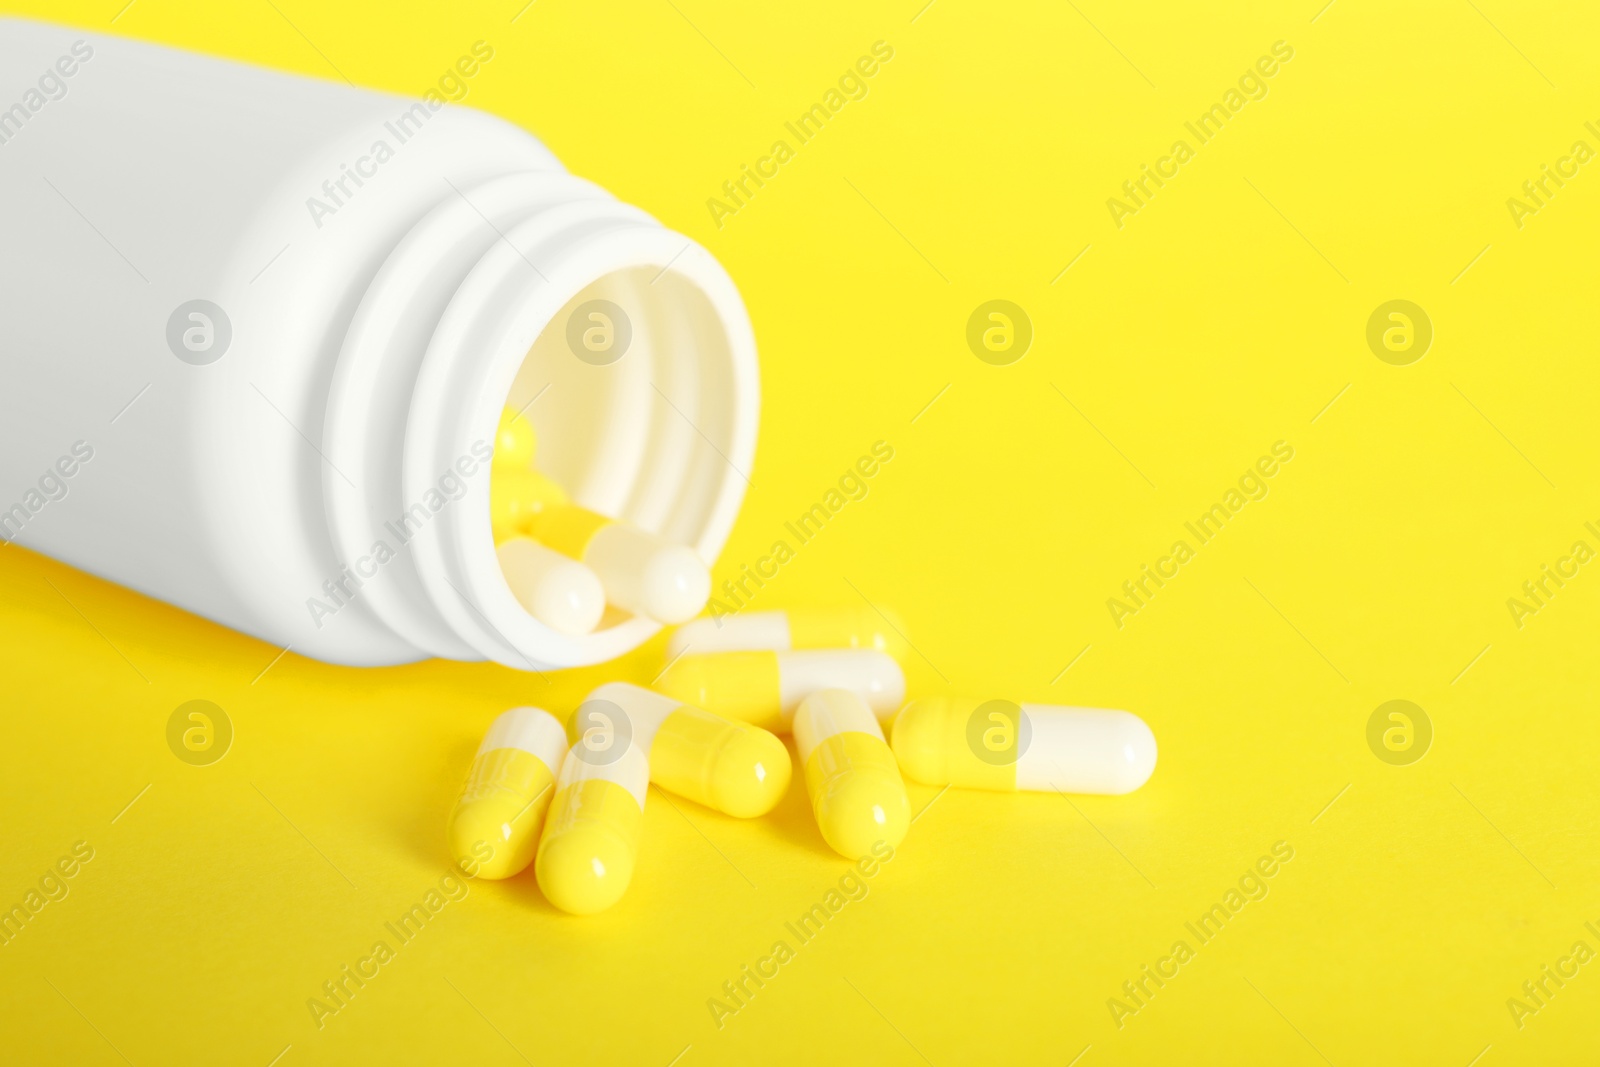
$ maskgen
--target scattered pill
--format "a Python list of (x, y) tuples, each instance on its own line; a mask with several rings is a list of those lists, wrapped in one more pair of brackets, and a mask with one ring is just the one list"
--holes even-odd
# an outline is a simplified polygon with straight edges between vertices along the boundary
[(640, 748), (627, 742), (591, 752), (582, 740), (569, 751), (561, 767), (554, 796), (535, 858), (535, 875), (543, 894), (554, 906), (573, 914), (594, 914), (612, 906), (625, 894), (634, 870), (649, 775), (648, 761)]
[(667, 643), (666, 654), (669, 659), (688, 652), (701, 653), (754, 650), (839, 649), (857, 648), (890, 651), (899, 643), (893, 626), (876, 610), (864, 605), (858, 608), (790, 609), (694, 619), (675, 631)]
[[(905, 781), (1002, 791), (1125, 794), (1147, 782), (1157, 762), (1157, 741), (1145, 721), (1126, 711), (950, 697), (921, 698), (905, 704), (905, 678), (890, 649), (898, 627), (876, 611), (844, 609), (773, 611), (694, 621), (670, 638), (671, 659), (652, 689), (614, 681), (595, 688), (563, 725), (535, 707), (513, 709), (494, 721), (449, 821), (451, 852), (489, 878), (508, 878), (532, 863), (538, 883), (551, 905), (580, 916), (610, 909), (626, 892), (634, 874), (649, 784), (731, 816), (754, 819), (779, 805), (796, 770), (777, 732), (792, 732), (815, 823), (829, 847), (848, 858), (901, 844), (912, 822)], [(645, 557), (673, 546), (622, 523), (562, 502), (533, 512), (531, 536), (512, 537), (496, 549), (508, 581), (528, 611), (562, 632), (588, 633), (609, 603), (643, 614)], [(610, 556), (603, 545), (612, 530), (618, 540)]]
[[(534, 856), (545, 814), (551, 802), (557, 771), (567, 751), (566, 735), (559, 721), (545, 710), (521, 706), (505, 712), (494, 721), (479, 748), (464, 787), (449, 819), (448, 838), (453, 855), (459, 860), (479, 862), (478, 875), (492, 879), (507, 878), (525, 869)], [(485, 861), (478, 852), (485, 843), (493, 852)]]
[(593, 631), (604, 613), (606, 602), (602, 583), (590, 568), (526, 537), (513, 537), (497, 545), (497, 556), (503, 575), (517, 600), (530, 615), (557, 632), (571, 636), (579, 636)]
[(531, 468), (515, 467), (495, 467), (491, 474), (490, 497), (491, 526), (496, 544), (515, 536), (527, 536), (536, 517), (548, 508), (567, 505), (567, 495), (559, 484)]
[(656, 688), (682, 701), (733, 719), (743, 720), (774, 732), (788, 732), (793, 711), (805, 697), (821, 689), (836, 688), (856, 692), (876, 714), (886, 718), (904, 701), (905, 681), (897, 661), (884, 652), (856, 648), (852, 650), (753, 651), (684, 655), (671, 663), (656, 682)]
[[(735, 817), (750, 818), (769, 813), (785, 795), (793, 772), (787, 747), (774, 734), (748, 723), (734, 721), (641, 687), (621, 682), (605, 684), (594, 690), (573, 716), (577, 729), (592, 725), (630, 734), (632, 742), (648, 755), (650, 781), (667, 791)], [(625, 724), (603, 722), (615, 714), (625, 718)]]
[(909, 803), (900, 772), (874, 713), (857, 693), (841, 689), (825, 689), (805, 697), (794, 714), (794, 736), (812, 807), (819, 828), (828, 845), (847, 858), (861, 858), (879, 841), (892, 847), (900, 845), (910, 825)]
[(942, 697), (913, 700), (892, 722), (892, 749), (905, 775), (921, 783), (1009, 791), (1057, 791), (1065, 793), (1124, 794), (1139, 788), (1151, 776), (1158, 756), (1154, 735), (1142, 718), (1125, 711)]
[(674, 544), (634, 526), (570, 504), (545, 506), (533, 519), (530, 532), (541, 542), (591, 567), (602, 581), (608, 602), (631, 613), (665, 623), (680, 623), (700, 613), (710, 596), (710, 570), (691, 547)]
[(496, 432), (492, 462), (495, 467), (512, 468), (528, 468), (532, 466), (536, 447), (536, 439), (532, 425), (527, 419), (509, 407), (505, 407), (501, 413)]

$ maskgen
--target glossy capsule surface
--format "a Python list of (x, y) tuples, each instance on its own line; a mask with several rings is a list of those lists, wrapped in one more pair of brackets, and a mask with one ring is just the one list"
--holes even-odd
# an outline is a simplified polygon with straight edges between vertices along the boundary
[(815, 819), (827, 844), (842, 855), (855, 860), (869, 853), (880, 841), (892, 848), (900, 844), (910, 825), (909, 803), (902, 777), (874, 713), (856, 693), (835, 688), (814, 693), (803, 700), (794, 715), (794, 735)]
[(542, 543), (592, 568), (599, 577), (609, 603), (628, 612), (663, 623), (678, 623), (694, 617), (703, 609), (710, 595), (710, 571), (692, 547), (674, 543), (629, 524), (572, 504), (552, 504), (540, 510), (531, 520), (527, 531)]
[(452, 855), (464, 863), (480, 855), (481, 844), (487, 844), (493, 853), (478, 868), (479, 876), (494, 879), (507, 878), (525, 869), (534, 856), (545, 814), (551, 802), (557, 772), (567, 751), (566, 736), (560, 722), (546, 710), (521, 706), (505, 712), (493, 722), (475, 756), (465, 784), (449, 818), (448, 835)]
[(1124, 794), (1139, 788), (1151, 776), (1157, 761), (1157, 742), (1147, 723), (1127, 711), (934, 696), (910, 702), (892, 722), (892, 748), (905, 775), (921, 783), (1007, 791), (1057, 791), (1065, 793)]
[(606, 603), (604, 590), (597, 576), (588, 567), (526, 537), (515, 536), (498, 543), (496, 553), (502, 574), (517, 601), (532, 616), (559, 633), (575, 636), (591, 633), (604, 614)]
[(751, 651), (685, 655), (670, 663), (655, 684), (660, 691), (720, 715), (753, 723), (771, 732), (788, 733), (794, 710), (807, 695), (829, 687), (854, 691), (880, 718), (887, 718), (904, 700), (905, 680), (897, 661), (886, 653), (870, 650), (804, 650), (787, 652)]
[(535, 456), (536, 438), (533, 426), (527, 418), (509, 406), (503, 409), (497, 425), (492, 462), (495, 467), (531, 467)]
[(694, 619), (675, 630), (667, 642), (666, 653), (669, 660), (683, 654), (762, 650), (781, 651), (813, 649), (869, 649), (893, 653), (902, 642), (895, 626), (877, 611), (865, 605), (853, 607), (829, 608), (794, 608), (761, 612), (750, 612)]
[[(752, 724), (729, 719), (638, 686), (619, 682), (605, 684), (594, 690), (574, 714), (568, 736), (580, 733), (586, 726), (626, 733), (647, 755), (651, 782), (667, 791), (735, 817), (750, 818), (769, 813), (785, 795), (793, 773), (787, 748), (777, 736)], [(605, 722), (608, 716), (622, 721)]]
[(513, 466), (496, 466), (491, 469), (490, 502), (491, 529), (497, 545), (515, 537), (530, 536), (536, 518), (548, 508), (566, 506), (568, 496), (559, 484), (537, 471), (527, 467)]
[(552, 905), (573, 914), (589, 915), (611, 908), (626, 893), (635, 869), (649, 775), (647, 758), (637, 746), (625, 742), (600, 752), (582, 751), (583, 741), (571, 748), (561, 766), (554, 797), (535, 856), (535, 874), (541, 890)]

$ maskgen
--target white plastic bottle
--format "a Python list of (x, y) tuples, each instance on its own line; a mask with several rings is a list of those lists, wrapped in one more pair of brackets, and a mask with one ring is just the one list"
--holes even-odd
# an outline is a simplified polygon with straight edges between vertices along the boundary
[[(490, 530), (488, 458), (502, 408), (524, 409), (539, 433), (539, 465), (584, 505), (695, 548), (708, 563), (722, 547), (744, 495), (758, 421), (757, 365), (749, 320), (731, 279), (700, 246), (566, 171), (532, 135), (475, 109), (372, 92), (40, 23), (0, 20), (0, 537), (303, 654), (345, 664), (391, 664), (431, 656), (492, 660), (523, 669), (595, 664), (626, 652), (656, 631), (655, 623), (612, 612), (592, 635), (564, 636), (541, 625), (520, 606), (500, 573)], [(458, 82), (494, 64), (492, 48), (479, 41), (457, 63)]]

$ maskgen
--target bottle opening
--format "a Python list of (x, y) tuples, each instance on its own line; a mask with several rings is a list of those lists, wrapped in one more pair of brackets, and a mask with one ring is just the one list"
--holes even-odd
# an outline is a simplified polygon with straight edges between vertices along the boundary
[(732, 446), (736, 388), (727, 332), (707, 295), (686, 277), (670, 269), (639, 267), (607, 274), (584, 287), (566, 303), (529, 349), (506, 396), (505, 405), (530, 421), (537, 443), (534, 467), (564, 488), (574, 503), (676, 542), (699, 547), (725, 476), (745, 477), (717, 452)]
[[(326, 452), (354, 484), (324, 477), (336, 546), (348, 555), (380, 536), (379, 520), (437, 496), (442, 475), (465, 487), (431, 515), (365, 601), (374, 618), (420, 654), (491, 659), (524, 671), (579, 666), (619, 657), (649, 638), (662, 624), (636, 608), (643, 594), (670, 592), (672, 567), (634, 575), (638, 589), (607, 590), (608, 604), (591, 632), (561, 632), (539, 621), (511, 589), (494, 530), (494, 486), (535, 477), (586, 512), (692, 552), (707, 567), (722, 550), (748, 485), (760, 401), (754, 339), (738, 290), (714, 258), (693, 242), (567, 174), (531, 173), (494, 179), (447, 198), (413, 227), (373, 279), (344, 345), (330, 403)], [(536, 444), (517, 475), (487, 457), (507, 408), (529, 421)], [(538, 541), (560, 541), (564, 554), (581, 556), (590, 535), (603, 557), (628, 556), (628, 539), (577, 524), (562, 535), (546, 530)], [(539, 553), (525, 548), (509, 569), (524, 580)], [(603, 571), (605, 558), (578, 561)]]
[(710, 469), (708, 451), (723, 460), (717, 441), (729, 444), (733, 399), (727, 338), (709, 301), (689, 280), (668, 270), (635, 268), (602, 276), (575, 294), (538, 336), (515, 376), (499, 424), (490, 495), (491, 528), (503, 576), (519, 604), (540, 623), (569, 636), (581, 636), (639, 619), (656, 623), (680, 623), (699, 613), (710, 593), (709, 566), (696, 544), (716, 503), (717, 471)]
[[(463, 546), (480, 598), (472, 610), (514, 654), (474, 641), (474, 645), (510, 667), (578, 666), (615, 658), (646, 640), (663, 625), (698, 615), (710, 592), (709, 568), (722, 548), (748, 485), (758, 405), (754, 346), (747, 317), (730, 280), (709, 254), (686, 239), (655, 228), (644, 233), (608, 234), (612, 257), (627, 261), (591, 274), (541, 323), (531, 342), (513, 356), (498, 389), (492, 373), (477, 419), (482, 437), (510, 413), (527, 420), (535, 443), (530, 464), (495, 464), (482, 509)], [(550, 504), (520, 529), (495, 529), (496, 508), (516, 479)], [(595, 595), (581, 568), (599, 578), (605, 606), (587, 631), (585, 603)], [(506, 538), (520, 541), (508, 561)], [(494, 568), (491, 579), (478, 561)]]

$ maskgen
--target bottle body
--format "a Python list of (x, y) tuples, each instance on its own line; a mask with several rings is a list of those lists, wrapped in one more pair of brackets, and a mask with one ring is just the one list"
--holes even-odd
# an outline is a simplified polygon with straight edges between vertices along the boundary
[[(27, 119), (0, 124), (0, 188), (16, 219), (0, 255), (6, 333), (0, 344), (0, 537), (300, 653), (344, 664), (385, 664), (438, 655), (538, 668), (596, 662), (624, 652), (655, 630), (643, 620), (616, 619), (585, 639), (546, 632), (512, 598), (496, 565), (488, 512), (489, 460), (500, 410), (526, 404), (575, 500), (677, 537), (711, 559), (721, 547), (743, 494), (742, 475), (753, 452), (756, 394), (753, 340), (735, 289), (708, 254), (570, 174), (529, 133), (477, 111), (356, 89), (36, 23), (0, 19), (0, 101), (22, 100)], [(632, 331), (632, 346), (611, 364), (581, 361), (565, 344), (567, 317), (607, 293)], [(64, 93), (29, 95), (48, 71)], [(717, 458), (686, 440), (697, 424)]]

